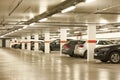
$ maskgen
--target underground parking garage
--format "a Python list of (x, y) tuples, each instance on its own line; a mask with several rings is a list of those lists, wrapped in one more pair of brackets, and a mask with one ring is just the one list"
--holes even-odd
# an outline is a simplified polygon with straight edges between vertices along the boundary
[(52, 1), (46, 0), (31, 0), (33, 1), (25, 0), (1, 0), (0, 7), (0, 80), (119, 80), (120, 76), (119, 68), (120, 56), (120, 8), (119, 3), (120, 5), (120, 0), (50, 0)]

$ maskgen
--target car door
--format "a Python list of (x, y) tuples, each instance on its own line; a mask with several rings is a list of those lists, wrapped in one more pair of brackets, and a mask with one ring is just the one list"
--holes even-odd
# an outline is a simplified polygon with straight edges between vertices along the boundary
[(60, 40), (53, 40), (55, 41), (51, 42), (51, 46), (50, 46), (53, 51), (56, 50), (60, 50)]

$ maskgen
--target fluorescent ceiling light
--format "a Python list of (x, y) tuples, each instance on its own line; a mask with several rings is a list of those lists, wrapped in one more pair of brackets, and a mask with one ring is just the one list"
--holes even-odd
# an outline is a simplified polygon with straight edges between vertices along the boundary
[(86, 3), (90, 3), (96, 0), (85, 0)]
[(116, 27), (119, 28), (120, 28), (120, 26)]
[(33, 18), (34, 18), (34, 14), (30, 12), (29, 15), (30, 19)]
[(5, 36), (0, 36), (2, 38)]
[(108, 28), (101, 28), (98, 30), (107, 31), (108, 31)]
[(39, 21), (39, 22), (43, 22), (48, 20), (48, 18), (44, 18), (40, 20)]
[(64, 2), (66, 0), (61, 0), (61, 2)]
[(100, 19), (99, 23), (102, 24), (108, 24), (109, 22), (108, 21), (104, 19)]
[(120, 22), (120, 15), (118, 15), (117, 20), (117, 22)]
[(28, 26), (24, 26), (23, 29), (26, 29), (27, 27)]
[(28, 25), (31, 26), (35, 25), (35, 22), (34, 22), (30, 24)]
[(22, 28), (18, 29), (19, 31), (23, 29), (20, 29)]
[(15, 32), (19, 31), (17, 30), (13, 31)]
[(77, 34), (75, 33), (80, 33), (80, 31), (76, 31), (73, 33)]
[(75, 6), (71, 6), (61, 11), (63, 13), (65, 13), (75, 9), (77, 7)]
[(69, 31), (70, 29), (69, 28), (65, 29)]

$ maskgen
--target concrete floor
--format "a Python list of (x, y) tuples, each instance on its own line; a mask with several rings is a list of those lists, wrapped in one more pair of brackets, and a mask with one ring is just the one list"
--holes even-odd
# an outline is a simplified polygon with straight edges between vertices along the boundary
[(114, 64), (98, 62), (92, 63), (87, 63), (85, 59), (76, 58), (72, 58), (66, 55), (60, 56), (58, 52), (55, 52), (51, 54), (46, 54), (31, 52), (31, 53), (26, 51), (22, 51), (11, 49), (0, 49), (0, 80), (120, 80), (120, 64)]

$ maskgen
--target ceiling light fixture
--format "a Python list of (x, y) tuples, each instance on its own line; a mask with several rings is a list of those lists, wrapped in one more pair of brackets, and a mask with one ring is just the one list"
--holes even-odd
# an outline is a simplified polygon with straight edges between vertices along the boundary
[(101, 18), (99, 22), (102, 26), (103, 25), (110, 23), (105, 19)]
[(34, 15), (31, 11), (29, 14), (29, 18), (31, 19), (34, 18)]
[(34, 22), (30, 24), (28, 25), (31, 26), (35, 25), (35, 22)]
[(120, 28), (120, 26), (116, 27), (119, 28)]
[(73, 10), (77, 7), (75, 6), (71, 6), (61, 11), (63, 13), (65, 13)]
[(29, 26), (24, 26), (23, 29), (25, 29)]
[(76, 31), (73, 33), (77, 34), (75, 33), (80, 33), (80, 31)]
[(61, 2), (64, 2), (66, 0), (61, 0)]
[(48, 20), (48, 18), (44, 18), (40, 20), (39, 21), (39, 22), (43, 22)]
[(5, 36), (3, 35), (4, 36), (0, 36), (2, 38)]
[(86, 3), (90, 3), (96, 0), (85, 0)]
[(13, 31), (15, 32), (19, 31), (17, 30)]
[(23, 29), (20, 29), (22, 28), (18, 29), (19, 31)]
[(107, 31), (108, 31), (108, 28), (101, 28), (98, 30)]

